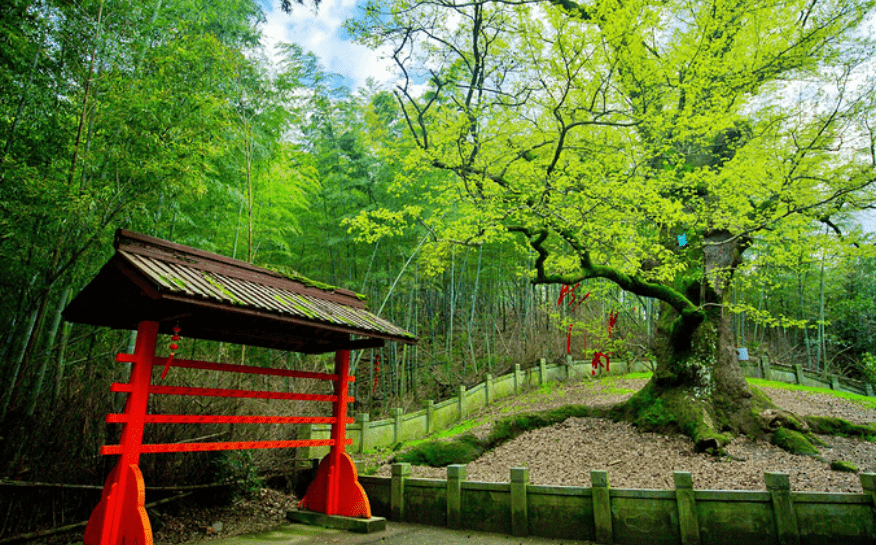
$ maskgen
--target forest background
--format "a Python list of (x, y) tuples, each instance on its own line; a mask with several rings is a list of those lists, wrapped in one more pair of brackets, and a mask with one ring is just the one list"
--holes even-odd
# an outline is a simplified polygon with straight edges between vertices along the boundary
[[(394, 407), (418, 408), (423, 400), (451, 396), (460, 384), (471, 385), (539, 358), (562, 359), (570, 342), (572, 357), (589, 360), (596, 349), (622, 360), (651, 359), (658, 305), (601, 280), (585, 280), (576, 293), (591, 295), (577, 307), (561, 299), (561, 285), (532, 285), (529, 276), (537, 256), (524, 238), (505, 237), (475, 242), (449, 239), (418, 217), (453, 218), (453, 205), (439, 200), (411, 203), (402, 186), (414, 176), (424, 188), (448, 185), (454, 172), (423, 169), (407, 160), (413, 137), (392, 87), (371, 81), (360, 89), (345, 89), (339, 76), (326, 72), (313, 54), (292, 43), (267, 52), (260, 43), (264, 15), (258, 2), (171, 0), (137, 3), (124, 0), (13, 0), (0, 7), (0, 291), (0, 476), (15, 479), (101, 484), (109, 466), (96, 452), (118, 436), (118, 428), (104, 424), (104, 414), (119, 411), (124, 398), (109, 391), (109, 382), (126, 380), (126, 366), (115, 363), (115, 353), (132, 350), (133, 333), (65, 323), (59, 313), (111, 255), (114, 230), (125, 228), (262, 265), (292, 269), (305, 276), (367, 294), (371, 310), (419, 336), (419, 345), (364, 352), (355, 361), (357, 411), (379, 416)], [(856, 216), (828, 223), (815, 221), (797, 228), (795, 238), (762, 242), (758, 252), (782, 257), (761, 262), (754, 282), (739, 274), (732, 291), (735, 342), (753, 357), (768, 352), (773, 360), (876, 381), (876, 270), (872, 254), (873, 236), (861, 230)], [(230, 454), (151, 456), (142, 469), (152, 485), (211, 482), (240, 470), (241, 460)], [(184, 357), (314, 370), (327, 369), (331, 359), (187, 340), (184, 331), (180, 352)], [(278, 431), (253, 425), (245, 430), (217, 425), (149, 430), (148, 442), (177, 442), (205, 436), (273, 438)], [(312, 406), (227, 405), (217, 400), (197, 408), (204, 412), (264, 412), (306, 414), (321, 410)], [(5, 504), (0, 535), (18, 532), (44, 515)], [(176, 377), (185, 384), (222, 385), (217, 378), (193, 372)], [(156, 411), (192, 412), (162, 400)], [(312, 386), (287, 381), (279, 387), (299, 392)], [(617, 323), (608, 339), (609, 317), (617, 312)], [(262, 464), (278, 464), (268, 454)]]

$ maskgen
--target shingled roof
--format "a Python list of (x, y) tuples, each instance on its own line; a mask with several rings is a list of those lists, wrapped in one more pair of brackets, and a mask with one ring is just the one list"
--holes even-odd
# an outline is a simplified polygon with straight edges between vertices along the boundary
[(169, 334), (175, 325), (181, 327), (181, 336), (311, 353), (381, 346), (386, 340), (415, 344), (416, 336), (367, 311), (362, 297), (349, 290), (324, 285), (293, 275), (287, 275), (227, 257), (126, 230), (118, 230), (115, 239), (116, 253), (64, 311), (65, 320), (119, 329), (135, 329), (141, 320), (160, 322), (160, 332)]

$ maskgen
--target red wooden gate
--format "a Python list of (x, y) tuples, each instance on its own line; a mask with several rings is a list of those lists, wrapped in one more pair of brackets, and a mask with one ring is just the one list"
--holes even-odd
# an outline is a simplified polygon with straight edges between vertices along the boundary
[[(144, 321), (139, 323), (135, 354), (118, 354), (117, 361), (132, 363), (130, 382), (112, 384), (112, 391), (129, 393), (124, 413), (107, 415), (107, 423), (123, 423), (120, 444), (101, 447), (101, 455), (120, 455), (120, 459), (106, 481), (101, 500), (89, 519), (84, 538), (85, 545), (152, 545), (151, 530), (144, 506), (144, 482), (138, 466), (141, 453), (157, 453), (284, 448), (311, 446), (331, 446), (330, 452), (320, 464), (317, 475), (300, 504), (304, 508), (328, 514), (367, 518), (371, 516), (370, 505), (364, 491), (358, 481), (355, 467), (343, 448), (353, 441), (346, 438), (346, 425), (354, 421), (347, 417), (347, 404), (354, 399), (348, 396), (348, 385), (354, 378), (349, 375), (349, 350), (336, 351), (335, 374), (307, 372), (190, 360), (155, 357), (159, 322)], [(332, 439), (165, 444), (143, 444), (144, 426), (153, 423), (176, 424), (202, 423), (281, 424), (332, 423)], [(333, 403), (333, 415), (329, 417), (194, 415), (159, 415), (147, 414), (149, 394), (314, 401)], [(173, 367), (331, 381), (334, 385), (334, 395), (326, 395), (245, 390), (152, 385), (153, 367), (169, 365)]]

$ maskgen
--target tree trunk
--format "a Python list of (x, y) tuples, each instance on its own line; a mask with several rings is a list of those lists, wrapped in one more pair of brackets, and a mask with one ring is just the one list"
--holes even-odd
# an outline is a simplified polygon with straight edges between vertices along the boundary
[(692, 282), (686, 287), (688, 296), (703, 310), (697, 314), (681, 315), (666, 303), (662, 304), (656, 332), (655, 349), (657, 368), (650, 382), (629, 401), (626, 410), (633, 421), (647, 429), (678, 429), (693, 439), (698, 451), (717, 452), (731, 440), (727, 433), (742, 433), (754, 436), (762, 436), (760, 421), (757, 416), (761, 410), (771, 406), (768, 400), (751, 389), (742, 373), (734, 343), (731, 315), (725, 304), (733, 271), (739, 263), (743, 247), (725, 231), (706, 236), (704, 255), (704, 273), (699, 282)]

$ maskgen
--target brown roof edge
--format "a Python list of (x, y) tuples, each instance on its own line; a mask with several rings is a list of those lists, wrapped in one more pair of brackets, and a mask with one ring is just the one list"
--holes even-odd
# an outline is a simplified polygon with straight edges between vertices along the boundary
[(351, 290), (332, 286), (331, 290), (309, 285), (271, 270), (242, 261), (196, 248), (154, 237), (125, 229), (118, 229), (115, 234), (114, 247), (117, 251), (126, 251), (139, 254), (150, 253), (148, 249), (165, 251), (171, 254), (180, 254), (173, 257), (185, 261), (187, 256), (196, 257), (200, 260), (211, 262), (226, 267), (262, 276), (268, 276), (283, 282), (292, 282), (300, 286), (300, 291), (304, 293), (310, 291), (314, 296), (332, 298), (332, 296), (343, 298), (342, 303), (355, 308), (365, 308), (365, 304), (356, 293)]

